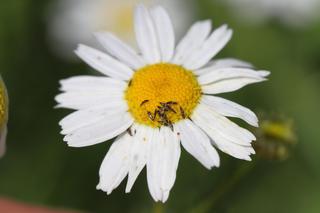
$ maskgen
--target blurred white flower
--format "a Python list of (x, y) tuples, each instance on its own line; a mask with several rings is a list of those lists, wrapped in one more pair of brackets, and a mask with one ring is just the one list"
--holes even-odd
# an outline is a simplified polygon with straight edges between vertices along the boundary
[(5, 152), (5, 147), (7, 132), (8, 111), (8, 97), (6, 88), (1, 76), (0, 77), (0, 157), (2, 157)]
[(49, 41), (52, 48), (59, 55), (68, 59), (75, 59), (73, 52), (78, 43), (88, 43), (95, 46), (93, 35), (94, 32), (103, 31), (111, 31), (125, 41), (133, 45), (135, 40), (133, 28), (133, 13), (132, 13), (134, 6), (138, 3), (143, 3), (150, 6), (159, 2), (167, 9), (175, 21), (177, 32), (178, 35), (182, 35), (185, 31), (192, 18), (190, 7), (188, 5), (184, 0), (58, 0), (58, 2), (50, 7), (49, 14), (48, 25)]
[(221, 0), (221, 2), (225, 3), (231, 6), (234, 12), (242, 19), (251, 23), (259, 23), (273, 19), (277, 19), (284, 24), (295, 27), (300, 27), (305, 25), (309, 23), (317, 17), (319, 17), (320, 5), (320, 0)]

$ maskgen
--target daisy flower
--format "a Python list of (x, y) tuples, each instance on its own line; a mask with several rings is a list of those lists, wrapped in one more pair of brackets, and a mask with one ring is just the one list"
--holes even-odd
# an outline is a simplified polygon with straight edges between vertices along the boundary
[(101, 31), (111, 31), (115, 33), (126, 42), (132, 45), (135, 43), (132, 20), (134, 6), (138, 3), (143, 3), (149, 5), (159, 2), (164, 6), (171, 10), (177, 25), (176, 29), (181, 36), (183, 31), (184, 32), (192, 16), (189, 8), (189, 4), (182, 0), (123, 0), (119, 1), (113, 0), (59, 0), (50, 7), (50, 12), (48, 22), (48, 35), (51, 41), (50, 44), (55, 53), (67, 59), (74, 59), (73, 51), (77, 46), (78, 43), (90, 43), (91, 45), (95, 45), (92, 35), (94, 32)]
[(254, 113), (248, 109), (235, 103), (213, 95), (237, 90), (248, 84), (264, 81), (269, 72), (253, 70), (250, 64), (234, 59), (210, 60), (229, 42), (233, 32), (225, 24), (211, 32), (211, 24), (209, 20), (196, 22), (179, 43), (175, 47), (175, 36), (171, 21), (166, 11), (160, 5), (149, 9), (139, 4), (134, 12), (134, 26), (139, 52), (134, 50), (110, 33), (96, 33), (96, 37), (108, 53), (102, 52), (84, 45), (79, 45), (75, 52), (83, 60), (106, 77), (79, 76), (60, 81), (62, 93), (55, 98), (60, 107), (76, 110), (60, 122), (65, 141), (72, 147), (83, 147), (101, 143), (116, 137), (101, 165), (100, 172), (100, 181), (97, 187), (109, 194), (127, 177), (126, 193), (130, 192), (135, 181), (145, 166), (149, 190), (154, 200), (165, 202), (176, 179), (176, 173), (181, 152), (180, 144), (206, 168), (219, 167), (220, 162), (216, 148), (236, 158), (250, 161), (250, 155), (255, 153), (250, 143), (256, 138), (253, 134), (229, 120), (227, 117), (237, 117), (254, 126), (258, 126), (258, 120)]
[(317, 0), (241, 0), (243, 1), (234, 0), (220, 1), (229, 5), (230, 5), (234, 12), (239, 15), (239, 17), (249, 22), (254, 23), (260, 23), (272, 19), (276, 19), (289, 26), (294, 27), (298, 27), (305, 26), (317, 17), (319, 17), (318, 12), (320, 8), (320, 2)]
[(7, 133), (7, 129), (8, 113), (8, 98), (6, 88), (1, 76), (0, 77), (0, 157), (2, 157), (5, 152), (5, 145)]

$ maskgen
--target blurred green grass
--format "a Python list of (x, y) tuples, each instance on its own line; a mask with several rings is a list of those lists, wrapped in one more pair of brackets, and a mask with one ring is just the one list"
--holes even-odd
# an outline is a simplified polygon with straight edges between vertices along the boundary
[[(54, 56), (49, 49), (46, 34), (46, 8), (49, 2), (37, 0), (8, 0), (0, 2), (0, 71), (8, 87), (10, 98), (10, 117), (7, 155), (0, 162), (0, 195), (36, 204), (73, 208), (90, 212), (148, 212), (155, 207), (148, 190), (144, 171), (139, 177), (131, 194), (124, 195), (124, 183), (108, 197), (102, 191), (96, 191), (95, 187), (98, 182), (98, 172), (101, 162), (109, 147), (110, 142), (82, 149), (68, 148), (63, 142), (59, 132), (58, 121), (69, 112), (65, 110), (54, 110), (54, 97), (58, 92), (58, 81), (66, 77), (89, 73), (88, 67), (81, 63), (68, 63)], [(274, 21), (258, 26), (247, 25), (238, 21), (226, 8), (214, 2), (207, 1), (195, 1), (198, 5), (198, 18), (212, 18), (215, 26), (227, 22), (234, 30), (234, 37), (227, 47), (218, 57), (234, 57), (249, 61), (259, 68), (272, 71), (270, 80), (261, 84), (249, 86), (237, 92), (225, 96), (256, 111), (262, 111), (281, 113), (294, 119), (298, 135), (298, 144), (288, 160), (281, 162), (259, 162), (258, 166), (234, 188), (215, 204), (212, 212), (288, 212), (295, 213), (306, 212), (315, 213), (320, 211), (319, 197), (320, 193), (319, 181), (320, 171), (319, 162), (320, 158), (319, 127), (320, 115), (319, 111), (320, 101), (319, 95), (320, 87), (320, 21), (304, 29), (290, 29)], [(168, 202), (163, 207), (166, 212), (184, 212), (195, 207), (226, 183), (238, 167), (251, 162), (241, 162), (221, 153), (222, 159), (221, 168), (208, 171), (189, 155), (183, 151), (178, 171), (177, 179)]]

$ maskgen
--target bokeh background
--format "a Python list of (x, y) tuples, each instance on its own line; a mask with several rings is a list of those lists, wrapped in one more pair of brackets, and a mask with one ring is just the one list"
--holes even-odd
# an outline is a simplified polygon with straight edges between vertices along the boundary
[[(58, 80), (75, 75), (95, 74), (88, 66), (72, 57), (71, 51), (60, 37), (52, 33), (53, 29), (63, 33), (66, 28), (52, 27), (57, 17), (63, 17), (61, 9), (67, 9), (56, 0), (0, 0), (0, 71), (9, 91), (10, 107), (9, 133), (7, 143), (8, 149), (6, 155), (0, 161), (0, 196), (27, 203), (55, 208), (74, 209), (83, 212), (232, 212), (265, 212), (316, 213), (320, 212), (320, 137), (319, 132), (320, 112), (320, 17), (316, 16), (320, 9), (317, 0), (312, 2), (311, 10), (304, 10), (306, 14), (297, 13), (292, 5), (302, 1), (294, 0), (288, 2), (287, 7), (273, 6), (267, 16), (247, 0), (243, 3), (248, 10), (241, 10), (240, 6), (232, 6), (232, 1), (198, 0), (183, 0), (170, 9), (172, 15), (184, 14), (173, 21), (183, 28), (198, 19), (212, 19), (215, 27), (227, 22), (234, 31), (233, 39), (218, 57), (233, 57), (252, 62), (256, 67), (272, 71), (270, 80), (261, 84), (248, 86), (237, 92), (223, 96), (264, 114), (263, 118), (269, 119), (277, 117), (293, 121), (293, 130), (296, 135), (296, 143), (288, 149), (289, 156), (280, 160), (273, 160), (255, 156), (252, 162), (242, 162), (220, 152), (222, 160), (221, 168), (208, 171), (187, 153), (182, 151), (176, 182), (166, 205), (155, 204), (148, 192), (145, 172), (140, 175), (131, 194), (124, 194), (124, 183), (109, 196), (95, 189), (98, 179), (99, 167), (111, 143), (109, 142), (85, 148), (69, 148), (62, 140), (58, 123), (61, 118), (71, 112), (67, 110), (55, 109), (54, 97), (58, 92)], [(72, 27), (86, 26), (80, 22), (77, 26), (70, 23), (67, 28), (72, 31), (77, 31)], [(285, 20), (282, 15), (292, 12), (290, 21)], [(116, 1), (109, 0), (106, 9)], [(81, 4), (78, 0), (68, 4)], [(264, 0), (270, 4), (278, 1)], [(83, 38), (74, 43), (85, 42)], [(301, 2), (311, 4), (310, 0)], [(247, 14), (252, 10), (256, 14)], [(68, 21), (62, 18), (64, 25)]]

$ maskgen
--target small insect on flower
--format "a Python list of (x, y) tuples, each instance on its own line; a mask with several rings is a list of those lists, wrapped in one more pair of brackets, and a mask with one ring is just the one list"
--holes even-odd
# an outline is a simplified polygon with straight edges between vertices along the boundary
[(149, 100), (145, 100), (141, 102), (140, 106), (142, 106), (148, 102), (149, 102)]
[(155, 116), (153, 116), (151, 112), (148, 111), (147, 113), (150, 120), (153, 121), (155, 120)]
[(179, 103), (172, 101), (170, 101), (165, 104), (172, 105), (177, 105)]
[(209, 169), (220, 166), (220, 159), (216, 148), (236, 158), (251, 161), (250, 155), (255, 153), (251, 145), (255, 138), (252, 133), (232, 122), (226, 117), (237, 117), (254, 126), (258, 126), (258, 119), (252, 111), (238, 104), (216, 96), (221, 93), (231, 92), (250, 84), (265, 81), (270, 72), (254, 70), (250, 64), (236, 59), (213, 59), (232, 37), (232, 31), (225, 25), (213, 30), (209, 20), (196, 22), (177, 45), (171, 20), (166, 10), (159, 6), (149, 9), (142, 5), (138, 5), (134, 14), (135, 30), (139, 52), (134, 50), (111, 33), (97, 33), (96, 37), (107, 51), (106, 53), (81, 44), (75, 52), (78, 56), (106, 77), (73, 77), (61, 81), (61, 94), (55, 98), (60, 107), (76, 110), (60, 122), (65, 140), (70, 147), (84, 147), (104, 142), (116, 137), (100, 168), (100, 180), (97, 188), (110, 194), (128, 176), (126, 192), (130, 192), (141, 171), (146, 167), (147, 178), (149, 190), (154, 200), (164, 202), (168, 199), (170, 191), (174, 184), (182, 146), (204, 166)]
[(160, 102), (161, 106), (163, 107), (164, 111), (170, 111), (174, 113), (176, 113), (176, 111), (170, 106), (171, 104), (171, 102), (165, 102), (167, 103)]
[(0, 77), (0, 157), (2, 157), (5, 152), (5, 148), (7, 132), (8, 113), (8, 97), (6, 88), (1, 76)]

